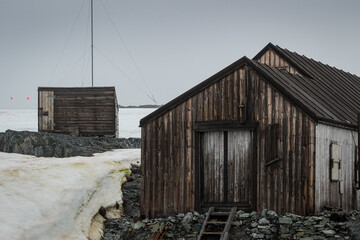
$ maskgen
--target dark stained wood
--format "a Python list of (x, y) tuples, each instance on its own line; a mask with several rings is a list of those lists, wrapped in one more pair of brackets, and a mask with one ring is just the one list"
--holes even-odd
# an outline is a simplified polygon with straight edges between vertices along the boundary
[[(226, 202), (245, 209), (253, 208), (259, 210), (263, 208), (273, 209), (281, 213), (290, 212), (301, 214), (314, 212), (315, 206), (314, 190), (315, 138), (315, 122), (297, 107), (284, 95), (249, 66), (242, 66), (196, 93), (184, 101), (143, 125), (145, 137), (142, 143), (146, 149), (142, 155), (145, 178), (143, 185), (146, 189), (142, 190), (144, 203), (141, 207), (141, 215), (152, 217), (196, 210), (207, 204), (220, 204)], [(252, 147), (248, 157), (253, 162), (236, 163), (228, 159), (226, 176), (228, 180), (225, 187), (224, 165), (219, 161), (207, 161), (221, 155), (217, 149), (222, 144), (208, 137), (210, 133), (238, 131), (245, 128), (251, 132), (249, 143)], [(241, 137), (233, 135), (233, 139), (229, 138), (228, 148), (237, 142)], [(281, 63), (281, 59), (269, 54), (270, 62)], [(227, 153), (228, 157), (242, 154), (243, 146), (237, 152)], [(265, 165), (268, 157), (279, 159), (270, 165)], [(249, 169), (249, 175), (240, 176), (241, 169)], [(204, 148), (204, 142), (213, 147)], [(205, 156), (200, 155), (205, 151), (210, 153)], [(244, 190), (246, 186), (250, 190)]]
[(166, 116), (162, 116), (158, 119), (156, 128), (157, 127), (156, 131), (158, 135), (157, 136), (156, 138), (157, 142), (157, 149), (160, 149), (160, 151), (157, 151), (157, 168), (156, 187), (158, 196), (157, 199), (156, 207), (157, 207), (155, 211), (156, 216), (160, 216), (162, 215), (159, 209), (163, 209), (164, 189), (164, 177), (165, 179), (164, 170), (164, 165), (165, 165), (163, 156), (164, 152), (163, 148), (165, 144), (164, 141), (164, 117)]
[[(116, 94), (114, 87), (75, 88), (44, 88), (40, 87), (38, 90), (39, 100), (39, 131), (44, 131), (78, 135), (83, 136), (88, 136), (101, 135), (114, 137), (118, 136), (118, 110)], [(45, 117), (42, 113), (45, 111), (49, 113)], [(44, 123), (50, 124), (44, 129)], [(51, 110), (45, 110), (44, 107)]]
[(185, 154), (186, 148), (186, 139), (185, 134), (186, 134), (185, 130), (186, 105), (186, 101), (179, 106), (180, 112), (180, 133), (179, 131), (180, 139), (180, 163), (179, 170), (180, 174), (179, 179), (179, 207), (180, 209), (184, 209), (184, 213), (185, 212), (186, 207), (185, 205), (186, 191), (186, 176), (185, 172), (186, 168)]
[[(140, 205), (140, 211), (144, 214), (145, 210), (146, 212), (145, 206), (144, 208), (146, 202), (145, 187), (145, 180), (144, 182), (146, 171), (146, 165), (144, 164), (140, 166), (141, 172), (141, 186)], [(147, 135), (146, 134), (146, 128), (142, 128), (141, 131), (141, 136), (142, 134), (143, 138), (141, 138), (141, 146), (142, 144), (141, 153), (141, 159), (146, 159), (146, 143), (147, 141), (145, 140)]]
[(233, 103), (232, 116), (234, 121), (238, 121), (239, 117), (239, 99), (240, 95), (239, 90), (240, 90), (239, 81), (239, 70), (238, 70), (234, 72), (233, 87)]
[(208, 119), (209, 121), (213, 121), (214, 119), (214, 94), (215, 96), (214, 91), (214, 85), (211, 85), (208, 90), (207, 92), (208, 100), (208, 112), (207, 110), (208, 114)]
[[(151, 151), (152, 155), (151, 153), (152, 170), (150, 175), (151, 177), (151, 215), (156, 217), (158, 216), (156, 212), (157, 208), (157, 194), (158, 194), (157, 190), (158, 184), (157, 185), (158, 165), (157, 159), (158, 157), (158, 152), (156, 151)], [(151, 131), (152, 129), (151, 138), (151, 149), (157, 149), (157, 121), (153, 121), (151, 124), (152, 126)]]
[(186, 111), (185, 120), (185, 150), (186, 148), (185, 155), (186, 166), (185, 171), (186, 184), (185, 199), (185, 206), (186, 212), (191, 211), (193, 207), (192, 196), (194, 191), (192, 182), (193, 180), (192, 169), (193, 171), (192, 160), (192, 153), (193, 149), (192, 140), (192, 99), (189, 99), (186, 103), (186, 108), (185, 113)]
[(169, 199), (167, 207), (166, 205), (169, 214), (171, 214), (176, 212), (174, 206), (174, 204), (177, 199), (175, 193), (175, 182), (174, 178), (176, 170), (175, 167), (175, 163), (174, 154), (175, 156), (174, 150), (175, 152), (174, 145), (174, 126), (173, 121), (174, 117), (174, 110), (173, 110), (169, 112), (169, 131), (165, 133), (168, 137), (169, 157), (170, 164), (169, 171), (169, 184), (168, 188), (169, 194)]
[(181, 206), (180, 203), (181, 199), (180, 198), (180, 191), (179, 187), (180, 181), (180, 154), (181, 150), (180, 145), (180, 110), (178, 106), (175, 110), (175, 116), (174, 123), (175, 121), (174, 130), (174, 152), (173, 154), (175, 158), (174, 179), (175, 184), (174, 185), (174, 211), (177, 212), (182, 212)]

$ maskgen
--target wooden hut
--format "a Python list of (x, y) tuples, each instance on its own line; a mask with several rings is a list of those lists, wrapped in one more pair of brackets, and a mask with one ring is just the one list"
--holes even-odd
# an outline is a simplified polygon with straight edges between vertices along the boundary
[(69, 134), (76, 136), (101, 136), (118, 137), (118, 107), (115, 87), (92, 87), (62, 88), (40, 87), (38, 89), (38, 132), (51, 132)]
[(353, 75), (276, 46), (270, 43), (251, 60), (244, 57), (227, 67), (144, 118), (140, 122), (142, 137), (141, 169), (142, 173), (141, 202), (141, 214), (147, 217), (157, 217), (177, 213), (204, 209), (210, 206), (235, 206), (247, 210), (272, 209), (281, 213), (310, 214), (321, 210), (326, 205), (347, 209), (360, 209), (359, 176), (359, 165), (356, 154), (358, 141), (357, 128), (357, 114), (360, 110), (360, 78)]

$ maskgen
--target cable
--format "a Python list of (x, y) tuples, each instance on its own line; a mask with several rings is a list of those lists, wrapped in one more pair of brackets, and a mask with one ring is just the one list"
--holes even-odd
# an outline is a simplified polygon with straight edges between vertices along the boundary
[(148, 97), (156, 104), (156, 100), (150, 95), (134, 81), (124, 72), (109, 58), (103, 53), (95, 46), (93, 47), (108, 61), (120, 72), (124, 75), (126, 79), (132, 83)]
[(70, 69), (58, 83), (58, 86), (72, 71), (80, 62), (85, 56), (89, 50), (91, 48), (89, 47), (87, 51), (84, 52), (81, 56)]
[[(87, 60), (86, 64), (85, 69), (88, 69), (90, 62), (90, 57), (88, 57)], [(81, 87), (83, 87), (85, 82), (85, 78), (86, 79), (84, 75), (84, 79), (83, 79)], [(84, 61), (86, 59), (85, 55), (84, 57)]]
[(148, 90), (151, 97), (155, 103), (156, 104), (157, 104), (156, 100), (143, 76), (131, 53), (124, 41), (116, 26), (107, 9), (105, 5), (102, 0), (100, 0), (100, 2), (104, 9), (114, 28), (117, 34), (125, 48), (127, 52), (131, 59), (131, 60), (140, 76), (140, 77), (143, 81), (144, 82), (147, 89)]
[(85, 2), (85, 0), (83, 0), (82, 4), (80, 8), (75, 21), (72, 26), (70, 33), (67, 38), (67, 39), (63, 48), (60, 56), (56, 64), (53, 72), (48, 83), (49, 87), (53, 79), (59, 64), (61, 59), (62, 59), (63, 55), (71, 37), (74, 29), (77, 23), (81, 13), (83, 7)]

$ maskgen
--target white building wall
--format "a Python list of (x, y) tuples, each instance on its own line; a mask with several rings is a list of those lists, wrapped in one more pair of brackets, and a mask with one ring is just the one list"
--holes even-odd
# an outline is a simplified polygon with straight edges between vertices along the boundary
[[(355, 209), (360, 209), (360, 191), (356, 191), (354, 188), (355, 184), (355, 170), (356, 148), (358, 141), (357, 132), (332, 126), (321, 124), (317, 124), (316, 129), (316, 151), (315, 174), (315, 208), (316, 212), (322, 211), (324, 206), (332, 206), (342, 208), (346, 210)], [(339, 181), (330, 181), (330, 158), (331, 144), (335, 143), (339, 145), (339, 158), (341, 161), (341, 167), (339, 171)]]

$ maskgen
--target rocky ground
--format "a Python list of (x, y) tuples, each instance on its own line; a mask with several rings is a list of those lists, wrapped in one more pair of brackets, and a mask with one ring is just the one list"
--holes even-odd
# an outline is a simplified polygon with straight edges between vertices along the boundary
[(38, 132), (18, 131), (7, 130), (6, 132), (0, 134), (0, 151), (4, 152), (25, 154), (30, 155), (34, 155), (38, 157), (60, 157), (83, 156), (91, 156), (95, 153), (107, 151), (111, 149), (128, 148), (140, 148), (141, 142), (139, 138), (131, 138), (127, 139), (121, 138), (86, 137), (73, 137), (68, 135), (53, 133)]
[[(276, 212), (265, 209), (263, 211), (247, 213), (241, 210), (237, 212), (230, 232), (230, 240), (241, 239), (301, 239), (305, 240), (320, 239), (360, 239), (360, 212), (356, 211), (346, 212), (334, 212), (326, 211), (314, 216), (301, 216), (293, 214), (286, 214), (280, 217)], [(132, 165), (132, 173), (127, 182), (122, 186), (123, 196), (123, 200), (124, 216), (119, 219), (106, 220), (103, 240), (128, 240), (167, 239), (179, 239), (183, 240), (196, 239), (206, 215), (196, 212), (182, 213), (165, 218), (149, 219), (140, 219), (139, 209), (140, 191), (140, 171), (139, 166)]]

